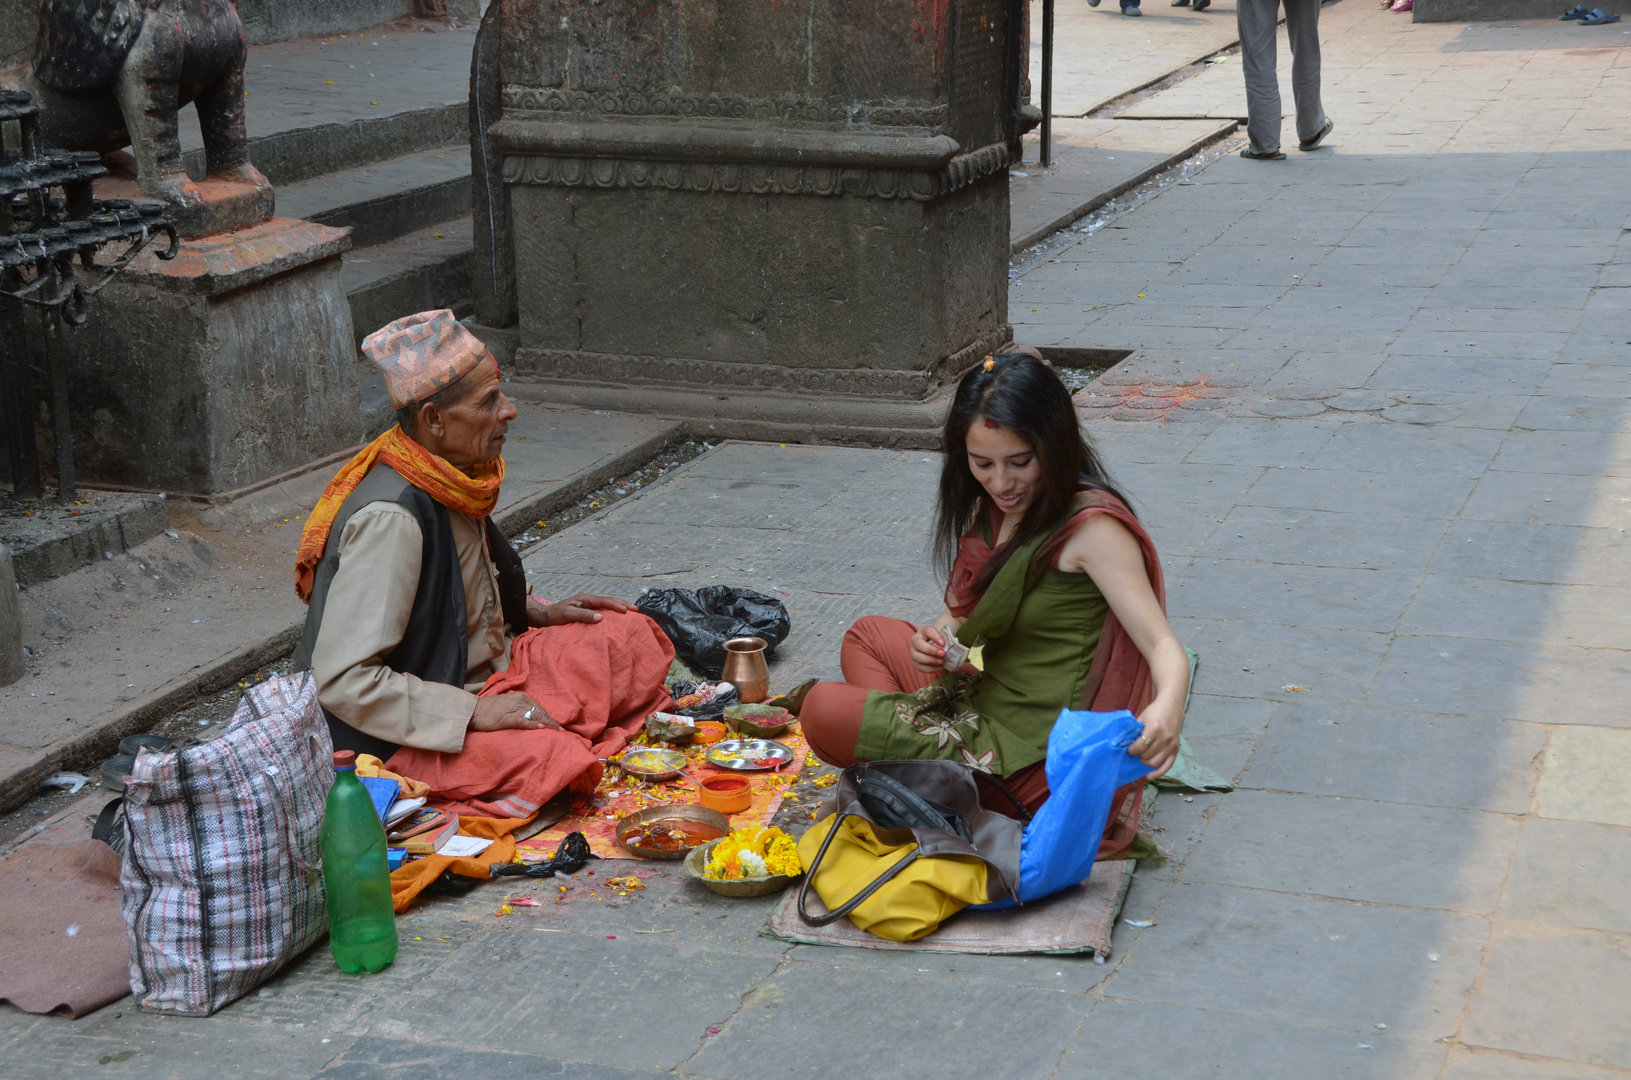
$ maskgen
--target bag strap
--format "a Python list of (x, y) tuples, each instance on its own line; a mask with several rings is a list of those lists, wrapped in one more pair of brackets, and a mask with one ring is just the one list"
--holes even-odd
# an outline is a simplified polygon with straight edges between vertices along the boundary
[(116, 844), (113, 839), (123, 802), (123, 796), (118, 796), (108, 802), (99, 813), (91, 833), (92, 839), (104, 842), (122, 854), (122, 843)]
[(835, 910), (823, 916), (812, 916), (807, 909), (807, 897), (811, 882), (825, 854), (844, 821), (855, 815), (845, 814), (836, 821), (824, 839), (813, 861), (807, 869), (801, 884), (797, 900), (798, 914), (807, 925), (818, 927), (828, 925), (848, 915), (906, 867), (918, 858), (920, 852), (917, 847), (875, 879), (855, 896)]
[(1004, 783), (993, 774), (987, 773), (977, 770), (970, 769), (970, 773), (975, 779), (977, 783), (981, 781), (987, 782), (994, 786), (1017, 810), (1021, 820), (1027, 822), (1032, 820), (1033, 814)]

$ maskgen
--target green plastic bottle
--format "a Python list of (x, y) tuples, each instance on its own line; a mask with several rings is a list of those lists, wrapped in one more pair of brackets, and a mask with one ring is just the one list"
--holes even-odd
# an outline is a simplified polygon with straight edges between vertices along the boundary
[(379, 972), (395, 960), (398, 944), (386, 851), (387, 837), (372, 799), (355, 774), (355, 753), (341, 750), (333, 755), (335, 779), (328, 795), (320, 838), (327, 903), (331, 951), (340, 969), (347, 972)]

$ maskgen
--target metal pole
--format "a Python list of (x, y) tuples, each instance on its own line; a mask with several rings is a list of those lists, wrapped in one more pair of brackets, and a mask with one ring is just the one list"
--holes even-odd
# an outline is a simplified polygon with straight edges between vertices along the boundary
[(1051, 166), (1051, 137), (1052, 79), (1054, 32), (1054, 0), (1043, 0), (1042, 54), (1040, 107), (1041, 112), (1040, 143), (1040, 165), (1045, 168)]
[(68, 379), (63, 344), (63, 323), (62, 312), (55, 308), (45, 308), (43, 317), (50, 367), (52, 390), (52, 415), (58, 483), (58, 503), (71, 504), (77, 496), (72, 449), (72, 436), (68, 392)]

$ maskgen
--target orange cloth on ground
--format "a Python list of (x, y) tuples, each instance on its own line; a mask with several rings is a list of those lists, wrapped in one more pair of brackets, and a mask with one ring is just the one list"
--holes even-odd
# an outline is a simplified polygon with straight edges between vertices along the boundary
[(394, 910), (398, 913), (405, 911), (413, 899), (445, 871), (450, 869), (460, 876), (482, 879), (490, 877), (490, 865), (512, 862), (516, 849), (513, 832), (532, 820), (531, 816), (521, 819), (460, 817), (460, 834), (495, 840), (483, 853), (473, 857), (457, 857), (434, 854), (405, 863), (390, 875)]
[(582, 798), (592, 794), (604, 770), (601, 759), (615, 756), (642, 727), (648, 714), (673, 706), (664, 681), (675, 654), (671, 643), (654, 621), (637, 612), (603, 611), (600, 623), (573, 623), (529, 630), (513, 642), (508, 670), (490, 677), (481, 696), (523, 691), (561, 725), (560, 729), (514, 729), (467, 733), (462, 750), (456, 754), (402, 746), (386, 763), (391, 770), (429, 784), (432, 804), (461, 815), (524, 818), (563, 790)]
[(478, 519), (487, 517), (496, 505), (505, 470), (503, 459), (480, 466), (473, 478), (417, 443), (395, 425), (358, 452), (336, 473), (309, 515), (303, 530), (297, 556), (295, 588), (302, 603), (310, 600), (317, 565), (321, 561), (336, 515), (345, 501), (376, 463), (382, 462), (399, 472), (403, 478), (448, 508)]
[(392, 779), (397, 780), (400, 786), (400, 798), (421, 798), (429, 796), (429, 786), (423, 782), (403, 777), (385, 770), (381, 759), (371, 754), (358, 754), (355, 763), (356, 775), (362, 777)]

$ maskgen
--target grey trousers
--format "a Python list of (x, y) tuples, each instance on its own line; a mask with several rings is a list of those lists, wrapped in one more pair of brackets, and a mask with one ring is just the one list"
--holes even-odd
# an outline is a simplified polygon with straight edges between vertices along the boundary
[(1320, 0), (1237, 0), (1237, 20), (1248, 109), (1248, 134), (1252, 151), (1266, 154), (1280, 149), (1282, 110), (1276, 70), (1276, 33), (1279, 7), (1284, 4), (1288, 37), (1293, 58), (1292, 87), (1296, 108), (1296, 128), (1299, 140), (1308, 140), (1319, 134), (1326, 121), (1320, 94), (1320, 46), (1318, 28)]

